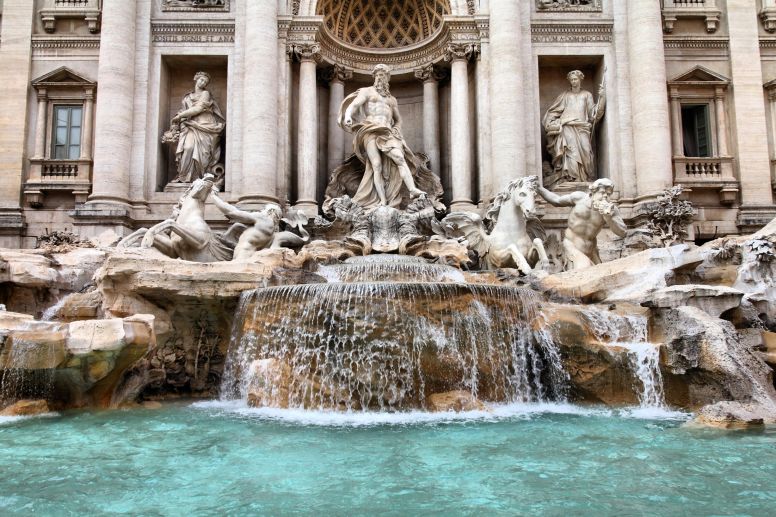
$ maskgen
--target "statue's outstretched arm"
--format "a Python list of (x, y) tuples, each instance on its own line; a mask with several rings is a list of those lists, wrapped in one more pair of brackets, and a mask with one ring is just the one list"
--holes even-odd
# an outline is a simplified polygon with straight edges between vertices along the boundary
[(563, 196), (553, 193), (542, 186), (538, 186), (537, 189), (542, 198), (543, 198), (552, 205), (557, 207), (566, 206), (574, 206), (585, 194), (581, 192), (573, 192)]
[(217, 208), (219, 208), (225, 216), (231, 220), (245, 224), (252, 225), (256, 223), (256, 216), (250, 212), (244, 211), (237, 208), (224, 201), (216, 194), (212, 193), (211, 198), (214, 202)]

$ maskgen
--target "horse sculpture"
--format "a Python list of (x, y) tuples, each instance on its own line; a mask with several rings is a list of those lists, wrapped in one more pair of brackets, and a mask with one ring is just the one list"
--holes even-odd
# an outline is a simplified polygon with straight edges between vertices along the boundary
[(214, 177), (207, 173), (202, 179), (195, 180), (181, 198), (174, 210), (172, 217), (148, 229), (143, 228), (126, 237), (119, 243), (119, 247), (129, 247), (141, 241), (141, 248), (154, 247), (169, 257), (198, 262), (211, 262), (231, 260), (234, 244), (226, 235), (222, 236), (212, 231), (204, 217), (205, 203), (211, 193)]
[(530, 176), (511, 181), (504, 190), (497, 195), (486, 212), (485, 223), (479, 215), (466, 212), (449, 214), (441, 223), (448, 236), (465, 238), (469, 249), (477, 252), (488, 269), (514, 267), (524, 274), (530, 273), (535, 266), (545, 270), (548, 260), (542, 240), (543, 230), (535, 215), (535, 197), (537, 193), (538, 176)]

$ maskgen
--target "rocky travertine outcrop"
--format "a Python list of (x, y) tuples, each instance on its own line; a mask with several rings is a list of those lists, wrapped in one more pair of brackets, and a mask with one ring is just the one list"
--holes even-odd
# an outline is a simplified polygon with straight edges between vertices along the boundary
[(0, 373), (8, 372), (0, 386), (0, 398), (11, 400), (42, 393), (50, 396), (50, 401), (59, 407), (79, 407), (85, 405), (110, 408), (124, 401), (115, 396), (127, 370), (157, 344), (153, 328), (153, 316), (140, 314), (121, 319), (84, 320), (67, 323), (33, 321), (28, 315), (0, 312)]
[(696, 252), (689, 249), (687, 245), (678, 245), (673, 247), (651, 249), (620, 259), (579, 270), (568, 271), (547, 276), (539, 281), (539, 286), (554, 296), (578, 299), (587, 303), (593, 303), (607, 301), (629, 301), (637, 303), (647, 300), (654, 291), (674, 284), (675, 277), (691, 271), (703, 262), (703, 258)]

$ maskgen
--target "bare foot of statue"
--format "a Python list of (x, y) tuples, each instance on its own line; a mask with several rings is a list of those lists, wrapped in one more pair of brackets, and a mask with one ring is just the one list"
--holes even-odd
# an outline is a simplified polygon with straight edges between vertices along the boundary
[(426, 197), (427, 193), (419, 189), (415, 188), (411, 189), (409, 189), (410, 196), (414, 199), (420, 197)]

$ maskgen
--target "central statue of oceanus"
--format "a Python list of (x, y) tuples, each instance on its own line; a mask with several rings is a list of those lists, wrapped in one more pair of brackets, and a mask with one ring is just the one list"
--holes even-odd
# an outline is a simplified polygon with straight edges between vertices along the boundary
[(389, 206), (399, 209), (406, 207), (411, 200), (427, 194), (416, 182), (418, 171), (423, 168), (423, 160), (415, 155), (405, 142), (402, 133), (402, 122), (396, 99), (389, 92), (390, 71), (386, 65), (379, 64), (373, 69), (374, 85), (362, 88), (345, 98), (340, 107), (337, 123), (345, 130), (354, 134), (353, 150), (365, 169), (357, 190), (351, 197), (356, 204), (367, 209), (379, 206)]

